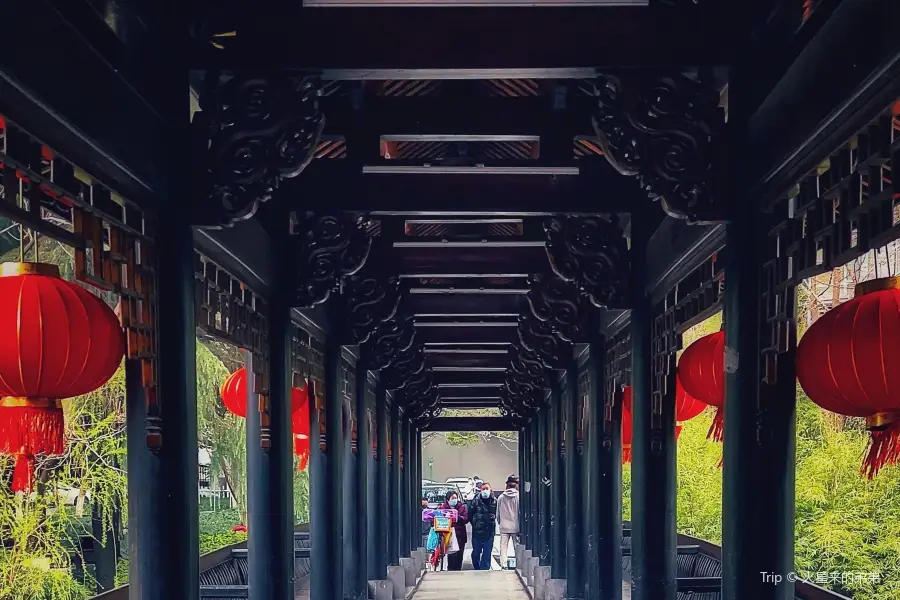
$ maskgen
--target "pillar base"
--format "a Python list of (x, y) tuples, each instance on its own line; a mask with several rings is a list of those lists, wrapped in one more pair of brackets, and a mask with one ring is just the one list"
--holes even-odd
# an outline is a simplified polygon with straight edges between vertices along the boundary
[(393, 586), (390, 580), (368, 580), (368, 598), (371, 600), (393, 600)]
[(413, 552), (411, 557), (415, 560), (416, 568), (418, 574), (421, 575), (421, 573), (425, 571), (426, 563), (426, 553), (424, 549), (420, 548)]
[(563, 579), (546, 579), (546, 585), (545, 596), (544, 600), (566, 600), (567, 586), (567, 580)]
[(399, 562), (405, 573), (405, 585), (407, 588), (415, 586), (418, 576), (417, 567), (415, 559), (410, 557), (406, 557), (404, 558), (400, 558)]
[(406, 594), (406, 573), (404, 567), (397, 565), (390, 565), (387, 569), (387, 579), (391, 582), (393, 589), (393, 600), (405, 600)]
[(536, 578), (535, 578), (537, 570), (539, 566), (539, 557), (532, 557), (527, 559), (526, 563), (524, 567), (525, 571), (524, 571), (526, 579), (526, 585), (534, 588), (535, 584)]
[(524, 579), (528, 579), (531, 574), (527, 570), (534, 567), (530, 564), (531, 558), (531, 551), (523, 548), (520, 553), (516, 558), (516, 569)]
[(534, 600), (546, 600), (546, 592), (547, 582), (550, 578), (550, 566), (544, 566), (538, 565), (534, 570)]

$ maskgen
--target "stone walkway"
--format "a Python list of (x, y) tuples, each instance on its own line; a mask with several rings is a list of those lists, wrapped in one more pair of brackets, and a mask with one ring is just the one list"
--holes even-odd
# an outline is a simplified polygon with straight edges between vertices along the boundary
[(478, 571), (472, 570), (453, 572), (426, 572), (416, 593), (412, 596), (413, 600), (530, 600), (516, 573), (511, 571)]

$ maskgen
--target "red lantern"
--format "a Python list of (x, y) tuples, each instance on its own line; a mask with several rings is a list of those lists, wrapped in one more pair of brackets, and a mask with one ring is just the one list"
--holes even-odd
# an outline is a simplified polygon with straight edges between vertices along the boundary
[(38, 263), (5, 263), (0, 266), (0, 400), (0, 452), (17, 456), (12, 485), (13, 491), (29, 491), (32, 485), (34, 456), (39, 453), (62, 454), (64, 450), (64, 422), (60, 399), (78, 396), (92, 392), (108, 381), (120, 365), (124, 352), (123, 333), (115, 314), (101, 299), (74, 283), (61, 279), (57, 266)]
[[(676, 378), (676, 416), (675, 439), (679, 439), (682, 427), (679, 423), (689, 420), (701, 414), (706, 407), (704, 403), (698, 401), (688, 394), (681, 384), (680, 379)], [(630, 462), (630, 453), (632, 429), (631, 421), (632, 417), (632, 388), (629, 386), (623, 389), (623, 462)], [(628, 460), (625, 461), (624, 444), (626, 415), (628, 420), (628, 445), (627, 450)]]
[(811, 400), (824, 409), (847, 416), (865, 417), (871, 436), (871, 443), (861, 471), (870, 478), (874, 477), (882, 466), (900, 461), (900, 276), (858, 283), (854, 299), (832, 309), (812, 324), (799, 343), (796, 356), (797, 377), (803, 389)]
[(298, 468), (301, 472), (307, 468), (310, 452), (310, 413), (308, 403), (308, 387), (292, 389), (292, 407), (293, 411), (292, 420), (292, 431), (294, 435), (294, 454), (299, 457), (299, 463)]
[[(246, 368), (242, 367), (229, 375), (222, 384), (220, 394), (227, 410), (239, 417), (246, 418), (247, 408), (246, 373)], [(307, 405), (307, 397), (305, 388), (292, 388), (292, 419), (295, 419), (298, 411)], [(309, 417), (307, 413), (306, 420), (308, 429)]]
[(299, 434), (295, 434), (294, 449), (294, 454), (299, 457), (298, 470), (303, 472), (307, 468), (310, 455), (310, 440), (308, 435)]
[(724, 395), (724, 355), (725, 335), (723, 330), (700, 338), (684, 350), (678, 365), (678, 377), (686, 393), (697, 400), (718, 409), (707, 436), (717, 441), (723, 440)]
[(228, 411), (240, 417), (246, 418), (247, 408), (246, 373), (246, 368), (242, 367), (229, 375), (223, 383), (220, 392), (224, 405)]
[(632, 458), (631, 454), (633, 431), (632, 402), (632, 389), (630, 385), (623, 389), (622, 394), (622, 464), (630, 463)]

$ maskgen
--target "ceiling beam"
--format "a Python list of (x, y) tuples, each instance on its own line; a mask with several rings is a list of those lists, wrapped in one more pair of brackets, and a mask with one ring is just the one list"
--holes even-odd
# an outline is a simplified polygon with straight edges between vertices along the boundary
[(485, 327), (470, 325), (458, 325), (450, 327), (416, 327), (416, 343), (433, 343), (456, 344), (466, 343), (471, 344), (494, 343), (504, 343), (509, 344), (518, 342), (518, 331), (516, 327), (499, 327), (495, 326)]
[(494, 354), (474, 353), (470, 354), (453, 352), (445, 354), (433, 353), (427, 353), (427, 364), (433, 367), (455, 367), (459, 368), (472, 367), (501, 367), (506, 368), (509, 364), (509, 357), (506, 352)]
[(410, 294), (405, 301), (406, 310), (418, 316), (428, 317), (443, 316), (466, 316), (470, 315), (489, 316), (508, 316), (521, 314), (527, 307), (527, 302), (522, 296), (510, 294)]
[(470, 385), (474, 387), (490, 385), (499, 385), (505, 383), (506, 373), (505, 369), (500, 371), (434, 371), (434, 381), (439, 386), (445, 385), (462, 384)]
[(514, 419), (506, 417), (438, 417), (431, 420), (423, 429), (423, 431), (442, 431), (446, 432), (455, 431), (475, 432), (480, 431), (517, 431), (519, 426), (518, 421)]
[(480, 399), (449, 399), (441, 397), (441, 406), (446, 409), (472, 409), (495, 408), (499, 407), (500, 397), (489, 398), (487, 397)]
[(442, 247), (418, 248), (396, 248), (392, 250), (393, 266), (400, 277), (415, 278), (434, 278), (451, 277), (474, 278), (489, 278), (526, 277), (533, 274), (542, 274), (549, 273), (551, 269), (545, 248), (532, 246), (506, 247), (489, 246), (472, 248)]
[(441, 398), (453, 398), (459, 400), (471, 400), (476, 401), (487, 398), (494, 399), (499, 399), (498, 387), (491, 388), (487, 387), (472, 387), (470, 388), (446, 387), (441, 389)]
[(561, 110), (554, 110), (555, 95), (516, 97), (481, 97), (461, 94), (447, 95), (428, 94), (423, 96), (402, 97), (392, 96), (366, 96), (362, 102), (362, 111), (351, 107), (348, 96), (336, 95), (323, 99), (323, 111), (326, 117), (326, 134), (356, 137), (363, 121), (365, 135), (392, 135), (400, 139), (414, 139), (418, 136), (432, 136), (436, 138), (458, 134), (469, 136), (468, 141), (485, 141), (504, 136), (540, 137), (550, 134), (559, 139), (567, 138), (571, 141), (577, 135), (594, 135), (591, 120), (591, 112), (596, 106), (596, 99), (588, 96), (571, 94), (566, 100), (568, 106)]
[[(6, 27), (1, 40), (3, 64), (0, 70), (0, 112), (74, 164), (86, 169), (124, 197), (146, 210), (156, 207), (157, 195), (164, 195), (166, 171), (171, 165), (166, 135), (168, 118), (156, 110), (141, 94), (136, 82), (145, 84), (144, 91), (160, 88), (143, 72), (137, 78), (135, 66), (148, 66), (133, 47), (129, 53), (107, 24), (92, 11), (82, 11), (76, 26), (73, 3), (60, 3), (49, 0), (30, 0), (26, 2), (0, 2), (0, 23), (16, 23), (15, 27)], [(72, 89), (93, 90), (89, 93), (70, 93)], [(61, 4), (67, 7), (66, 16), (59, 8)], [(53, 31), (52, 40), (46, 38), (49, 31)], [(126, 56), (137, 60), (121, 61)]]
[(345, 159), (318, 159), (298, 178), (283, 180), (281, 188), (284, 197), (294, 202), (297, 210), (340, 210), (428, 216), (435, 215), (489, 214), (493, 216), (514, 215), (543, 215), (563, 212), (589, 214), (617, 212), (628, 212), (647, 199), (639, 187), (637, 179), (619, 174), (600, 156), (595, 160), (580, 160), (577, 175), (531, 174), (506, 175), (477, 172), (458, 174), (420, 173), (363, 173), (359, 163)]
[[(304, 8), (299, 3), (279, 4), (278, 10), (266, 10), (264, 5), (238, 3), (211, 15), (206, 29), (217, 32), (238, 31), (234, 38), (223, 40), (223, 51), (199, 43), (188, 64), (212, 67), (255, 68), (263, 64), (269, 68), (326, 69), (325, 77), (393, 79), (398, 75), (378, 70), (401, 70), (413, 79), (428, 79), (414, 72), (418, 69), (448, 71), (447, 77), (464, 78), (474, 70), (509, 69), (493, 78), (512, 78), (524, 68), (539, 69), (609, 66), (625, 67), (727, 64), (732, 43), (728, 36), (726, 3), (679, 4), (676, 8), (659, 2), (647, 7), (554, 7), (407, 8), (393, 7)], [(477, 20), (478, 36), (460, 36), (459, 31), (469, 31)]]

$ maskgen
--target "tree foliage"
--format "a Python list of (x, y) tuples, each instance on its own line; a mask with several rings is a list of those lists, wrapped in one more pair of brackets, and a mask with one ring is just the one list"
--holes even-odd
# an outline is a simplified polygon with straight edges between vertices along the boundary
[[(518, 432), (507, 431), (455, 432), (429, 432), (423, 439), (423, 445), (431, 439), (438, 436), (443, 437), (449, 446), (468, 447), (492, 439), (498, 439), (509, 451), (514, 451), (518, 442)], [(498, 409), (447, 409), (442, 412), (441, 417), (493, 417), (500, 416)]]

